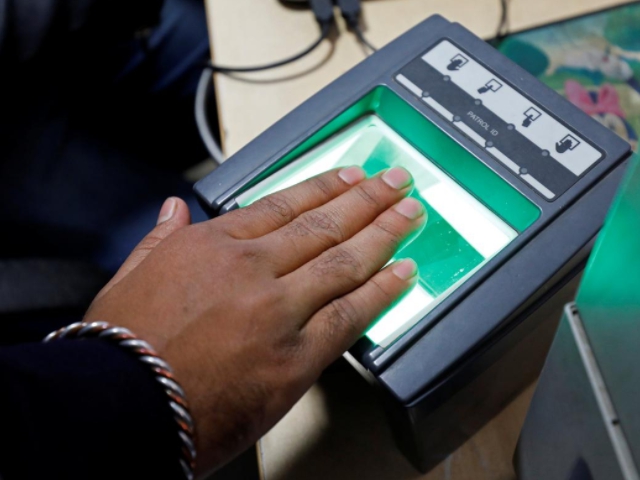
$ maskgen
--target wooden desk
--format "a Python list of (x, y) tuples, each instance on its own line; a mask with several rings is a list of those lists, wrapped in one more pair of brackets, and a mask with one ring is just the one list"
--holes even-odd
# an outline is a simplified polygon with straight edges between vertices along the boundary
[(385, 480), (515, 480), (512, 464), (514, 450), (534, 388), (530, 387), (466, 443), (428, 474), (421, 474), (414, 469), (395, 446), (386, 417), (372, 388), (353, 370), (324, 375), (278, 425), (259, 442), (258, 450), (261, 475), (264, 480), (350, 480), (358, 479)]
[[(377, 480), (494, 480), (510, 480), (514, 478), (511, 463), (514, 448), (533, 390), (529, 388), (499, 415), (436, 469), (424, 476), (414, 471), (394, 447), (382, 413), (363, 383), (354, 378), (354, 372), (327, 376), (312, 388), (294, 408), (259, 444), (259, 459), (265, 480), (298, 480), (371, 478)], [(298, 62), (276, 70), (247, 75), (217, 75), (216, 84), (220, 122), (222, 126), (225, 152), (231, 155), (292, 109), (363, 59), (366, 55), (360, 45), (339, 18), (339, 32), (312, 54)], [(276, 0), (207, 0), (214, 61), (219, 64), (240, 66), (266, 63), (298, 52), (316, 38), (318, 29), (311, 13), (305, 10), (286, 8)], [(493, 37), (499, 20), (499, 0), (371, 0), (363, 2), (366, 35), (374, 45), (382, 46), (433, 13), (439, 13), (450, 20), (460, 22), (481, 37)], [(627, 2), (620, 0), (510, 0), (510, 29), (519, 30)]]
[[(230, 156), (280, 118), (323, 87), (365, 58), (364, 51), (340, 18), (338, 22), (338, 33), (309, 56), (293, 64), (271, 71), (235, 76), (217, 75), (216, 90), (225, 153)], [(319, 32), (312, 14), (307, 10), (284, 7), (278, 0), (207, 0), (213, 56), (216, 63), (227, 65), (255, 65), (277, 60), (298, 52), (314, 41)], [(481, 37), (492, 37), (499, 22), (499, 0), (364, 0), (363, 4), (366, 35), (374, 45), (381, 47), (432, 14), (438, 13), (453, 21), (459, 22)], [(626, 2), (619, 0), (510, 0), (510, 29), (518, 30)]]

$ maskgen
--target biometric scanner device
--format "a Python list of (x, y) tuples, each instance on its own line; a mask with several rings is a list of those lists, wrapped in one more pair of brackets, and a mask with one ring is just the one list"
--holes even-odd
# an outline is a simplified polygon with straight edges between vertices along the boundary
[(414, 193), (427, 206), (428, 220), (422, 232), (397, 253), (397, 258), (413, 257), (419, 265), (419, 283), (382, 315), (348, 353), (347, 358), (380, 392), (399, 446), (419, 470), (428, 471), (487, 421), (539, 373), (563, 305), (572, 297), (579, 274), (620, 180), (630, 146), (459, 25), (434, 15), (380, 50), (291, 112), (195, 186), (195, 191), (212, 217), (247, 205), (261, 197), (331, 168), (359, 164), (370, 174), (400, 164), (414, 175)]

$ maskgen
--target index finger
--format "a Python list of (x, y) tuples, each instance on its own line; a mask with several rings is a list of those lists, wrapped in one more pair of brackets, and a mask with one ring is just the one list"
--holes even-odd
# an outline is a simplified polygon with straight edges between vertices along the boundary
[(321, 206), (345, 192), (365, 179), (366, 175), (363, 169), (357, 165), (340, 169), (334, 169), (311, 178), (291, 187), (267, 196), (246, 207), (231, 212), (223, 216), (226, 232), (236, 239), (250, 239), (260, 237), (278, 229), (289, 223), (303, 213)]
[(334, 361), (357, 341), (372, 321), (404, 293), (417, 283), (418, 271), (416, 263), (409, 258), (390, 265), (375, 275), (363, 285), (350, 293), (332, 301), (312, 317), (302, 330), (308, 342), (307, 359), (309, 366), (320, 371)]

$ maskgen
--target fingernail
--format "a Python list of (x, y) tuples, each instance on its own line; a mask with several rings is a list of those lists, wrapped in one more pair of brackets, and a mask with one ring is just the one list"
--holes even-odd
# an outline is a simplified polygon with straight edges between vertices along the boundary
[(395, 167), (385, 172), (382, 176), (382, 180), (390, 186), (395, 189), (399, 190), (409, 186), (412, 182), (412, 178), (409, 172), (403, 168), (399, 167)]
[(414, 260), (410, 259), (406, 259), (397, 262), (392, 266), (392, 271), (396, 276), (402, 280), (408, 280), (416, 276), (418, 272), (417, 264)]
[(339, 173), (339, 177), (349, 185), (355, 185), (365, 179), (366, 175), (364, 171), (361, 167), (357, 166), (352, 166), (342, 169)]
[(175, 198), (172, 197), (165, 200), (158, 216), (157, 225), (159, 225), (167, 221), (173, 217), (177, 208), (177, 202)]
[(425, 211), (424, 207), (421, 202), (413, 198), (405, 198), (395, 205), (394, 209), (399, 213), (409, 219), (414, 220), (418, 218), (423, 215)]

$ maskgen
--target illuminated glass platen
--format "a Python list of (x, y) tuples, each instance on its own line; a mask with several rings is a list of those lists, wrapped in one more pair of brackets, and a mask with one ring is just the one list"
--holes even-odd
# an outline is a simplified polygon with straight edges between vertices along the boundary
[(475, 271), (512, 241), (518, 233), (405, 140), (378, 117), (374, 115), (368, 115), (353, 123), (239, 196), (236, 200), (240, 207), (245, 206), (264, 196), (288, 187), (332, 168), (360, 164), (370, 176), (392, 166), (403, 166), (414, 176), (415, 186), (412, 196), (421, 200), (426, 206), (428, 219), (422, 231), (399, 249), (394, 258), (413, 258), (419, 266), (419, 281), (416, 286), (372, 324), (366, 335), (375, 344), (386, 347), (405, 332), (447, 296)]

